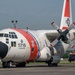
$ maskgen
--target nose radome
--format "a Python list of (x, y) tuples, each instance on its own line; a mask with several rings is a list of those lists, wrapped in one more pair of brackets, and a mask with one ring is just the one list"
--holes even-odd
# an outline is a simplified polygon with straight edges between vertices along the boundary
[(5, 57), (7, 54), (8, 50), (8, 46), (2, 42), (0, 42), (0, 57), (1, 59)]

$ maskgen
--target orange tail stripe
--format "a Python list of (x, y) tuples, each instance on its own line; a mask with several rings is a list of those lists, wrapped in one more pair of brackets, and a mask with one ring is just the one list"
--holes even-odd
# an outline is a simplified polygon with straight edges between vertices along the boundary
[(66, 3), (64, 16), (66, 17), (70, 17), (70, 1), (68, 0), (66, 0)]

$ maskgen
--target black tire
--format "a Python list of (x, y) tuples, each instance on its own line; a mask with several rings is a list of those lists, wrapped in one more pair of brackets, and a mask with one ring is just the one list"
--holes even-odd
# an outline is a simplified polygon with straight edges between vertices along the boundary
[(58, 66), (58, 63), (53, 63), (53, 66), (56, 67)]
[(7, 68), (6, 62), (2, 62), (2, 66), (3, 68)]
[(51, 57), (51, 59), (47, 62), (49, 67), (53, 67), (52, 66), (53, 57)]
[(57, 67), (58, 65), (58, 63), (48, 63), (48, 66), (51, 67)]
[(3, 68), (10, 68), (10, 63), (4, 62), (2, 64)]
[(48, 63), (48, 66), (51, 67), (53, 65), (50, 63)]
[(25, 67), (27, 65), (25, 64), (27, 63), (24, 62), (16, 64), (16, 67)]

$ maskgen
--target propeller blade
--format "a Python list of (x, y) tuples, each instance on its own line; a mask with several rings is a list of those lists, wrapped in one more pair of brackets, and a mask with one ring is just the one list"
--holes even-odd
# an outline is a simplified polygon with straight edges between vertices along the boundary
[[(51, 44), (50, 42), (50, 47), (54, 47), (58, 42), (60, 39), (65, 43), (69, 44), (71, 47), (72, 43), (72, 42), (69, 35), (67, 35), (71, 29), (75, 26), (75, 21), (73, 24), (69, 25), (69, 27), (64, 31), (61, 30), (55, 23), (56, 22), (52, 22), (51, 25), (57, 30), (60, 35), (60, 36), (55, 39)], [(72, 47), (73, 48), (75, 45), (72, 46)]]
[(70, 47), (73, 48), (75, 47), (75, 44), (74, 44)]
[(67, 39), (67, 43), (72, 47), (70, 48), (74, 48), (75, 46), (75, 45), (71, 40), (71, 39), (69, 35), (67, 35), (68, 41)]
[(62, 30), (54, 23), (56, 22), (52, 22), (51, 24), (54, 28), (55, 29), (60, 33), (62, 33)]
[(75, 25), (75, 23), (74, 23), (70, 25), (69, 26), (66, 30), (61, 33), (63, 37), (64, 34), (66, 38), (70, 38), (67, 36), (67, 34)]
[(72, 49), (73, 47), (74, 49), (75, 45), (71, 40), (68, 40), (68, 42)]
[(50, 42), (50, 47), (54, 47), (58, 42), (60, 40), (56, 39), (51, 43)]
[(75, 25), (75, 23), (74, 23), (70, 25), (69, 24), (68, 30), (70, 31)]

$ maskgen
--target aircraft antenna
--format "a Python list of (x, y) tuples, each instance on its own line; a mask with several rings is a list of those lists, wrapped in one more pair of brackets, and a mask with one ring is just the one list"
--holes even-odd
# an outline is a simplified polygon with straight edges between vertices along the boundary
[(13, 20), (11, 21), (14, 26), (15, 29), (16, 27), (16, 25), (18, 21), (17, 20)]

